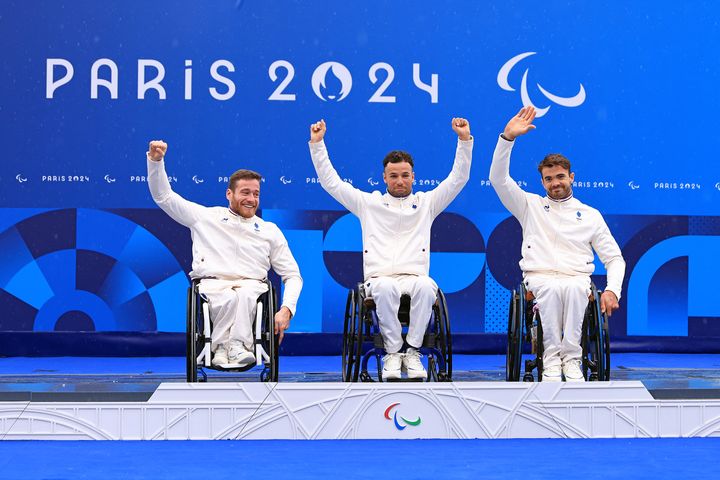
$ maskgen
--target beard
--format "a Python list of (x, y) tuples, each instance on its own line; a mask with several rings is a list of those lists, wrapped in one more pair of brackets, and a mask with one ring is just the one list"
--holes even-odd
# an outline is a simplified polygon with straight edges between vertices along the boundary
[(555, 200), (560, 200), (564, 199), (568, 197), (572, 194), (572, 189), (571, 185), (566, 187), (562, 187), (556, 190), (547, 190), (547, 195), (551, 198)]

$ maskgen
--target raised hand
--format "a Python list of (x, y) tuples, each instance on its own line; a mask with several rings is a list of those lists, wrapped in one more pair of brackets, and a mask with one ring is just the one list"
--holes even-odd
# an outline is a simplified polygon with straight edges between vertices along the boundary
[(536, 115), (535, 107), (530, 106), (528, 107), (523, 107), (518, 114), (511, 118), (504, 130), (503, 135), (506, 139), (512, 141), (517, 137), (523, 135), (536, 128), (532, 123)]
[(322, 141), (327, 130), (326, 125), (324, 120), (320, 120), (310, 126), (310, 132), (311, 136), (310, 143), (316, 143)]
[(149, 143), (149, 147), (148, 154), (153, 161), (159, 161), (163, 159), (167, 150), (168, 146), (164, 141), (160, 140), (154, 140)]
[(453, 129), (457, 134), (460, 140), (466, 141), (471, 138), (470, 129), (470, 124), (466, 119), (462, 118), (453, 118), (451, 124)]
[(601, 312), (609, 317), (612, 315), (613, 311), (619, 309), (619, 303), (616, 295), (611, 291), (606, 291), (601, 294), (600, 302)]

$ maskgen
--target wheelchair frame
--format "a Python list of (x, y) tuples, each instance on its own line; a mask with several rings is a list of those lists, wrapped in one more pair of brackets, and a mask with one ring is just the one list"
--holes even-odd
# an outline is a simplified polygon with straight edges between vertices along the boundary
[[(539, 313), (535, 308), (534, 298), (529, 295), (523, 283), (519, 288), (512, 291), (509, 313), (506, 358), (506, 381), (520, 381), (524, 343), (530, 344), (530, 353), (535, 354), (534, 359), (525, 359), (525, 370), (523, 381), (530, 382), (534, 381), (533, 370), (537, 369), (538, 381), (542, 381), (543, 363), (542, 365), (543, 345), (542, 325)], [(600, 312), (600, 294), (594, 284), (591, 284), (591, 295), (584, 316), (582, 330), (582, 368), (585, 378), (590, 381), (610, 381), (610, 348), (607, 316)]]
[[(369, 382), (374, 381), (368, 370), (368, 363), (371, 357), (375, 356), (377, 367), (378, 381), (382, 382), (382, 358), (384, 351), (384, 344), (380, 331), (374, 302), (371, 297), (366, 297), (364, 283), (359, 283), (355, 289), (349, 290), (346, 302), (343, 332), (342, 361), (342, 380), (348, 382)], [(432, 313), (420, 352), (428, 357), (428, 381), (452, 381), (452, 343), (449, 317), (446, 300), (442, 291), (438, 288), (436, 301), (433, 306)], [(409, 325), (409, 295), (403, 294), (401, 299), (398, 317), (403, 327)], [(406, 333), (401, 335), (405, 339)]]
[[(257, 305), (256, 314), (253, 324), (255, 335), (254, 353), (257, 362), (243, 367), (228, 369), (212, 365), (211, 360), (211, 322), (208, 302), (199, 291), (199, 284), (202, 279), (192, 279), (191, 285), (188, 289), (186, 328), (186, 374), (187, 382), (207, 381), (207, 375), (204, 369), (240, 372), (249, 370), (262, 364), (264, 368), (260, 374), (260, 380), (266, 382), (277, 382), (279, 375), (279, 336), (274, 334), (274, 316), (278, 309), (277, 293), (271, 282), (266, 278), (265, 282), (268, 286), (268, 291), (260, 295)], [(202, 378), (198, 380), (198, 370)]]

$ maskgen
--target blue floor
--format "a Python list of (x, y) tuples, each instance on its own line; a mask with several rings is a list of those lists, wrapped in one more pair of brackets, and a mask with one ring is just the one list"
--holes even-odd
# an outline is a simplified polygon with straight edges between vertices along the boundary
[(439, 480), (444, 479), (618, 479), (713, 478), (720, 447), (720, 439), (638, 439), (452, 440), (212, 441), (117, 442), (99, 441), (86, 442), (12, 441), (0, 443), (0, 477), (7, 480), (66, 479), (220, 479), (333, 479), (341, 477), (345, 480), (374, 478), (406, 480), (418, 478)]
[[(119, 392), (152, 392), (161, 382), (185, 382), (185, 359), (181, 357), (137, 357), (115, 358), (83, 357), (0, 357), (0, 392)], [(720, 389), (720, 354), (644, 354), (613, 354), (611, 380), (640, 380), (649, 390), (662, 389)], [(287, 356), (281, 358), (280, 382), (340, 382), (340, 357), (307, 357)], [(501, 355), (455, 355), (453, 381), (505, 381), (505, 357)], [(259, 381), (259, 368), (243, 373), (226, 373), (209, 371), (210, 381)]]
[[(152, 373), (157, 374), (183, 374), (185, 369), (185, 357), (7, 357), (0, 359), (0, 375), (45, 374), (120, 374), (135, 375)], [(612, 370), (617, 373), (623, 370), (694, 370), (713, 370), (720, 371), (720, 354), (683, 354), (619, 353), (612, 355)], [(282, 371), (291, 373), (304, 372), (331, 373), (336, 372), (339, 377), (340, 356), (282, 356), (281, 361)], [(500, 371), (505, 369), (505, 355), (455, 355), (453, 359), (455, 371)]]

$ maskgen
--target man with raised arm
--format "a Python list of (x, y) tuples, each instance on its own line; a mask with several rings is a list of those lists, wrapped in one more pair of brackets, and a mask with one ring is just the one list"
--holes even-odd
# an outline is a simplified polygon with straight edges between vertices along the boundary
[(254, 363), (254, 334), (252, 327), (258, 297), (268, 289), (264, 282), (271, 267), (280, 275), (285, 286), (281, 308), (275, 315), (275, 333), (279, 335), (281, 341), (295, 311), (302, 284), (299, 268), (282, 233), (277, 226), (256, 216), (260, 198), (260, 174), (249, 170), (237, 170), (230, 178), (226, 192), (227, 207), (205, 207), (189, 201), (172, 191), (165, 169), (164, 159), (168, 145), (162, 141), (151, 141), (147, 152), (148, 182), (153, 199), (160, 208), (176, 221), (190, 229), (193, 243), (192, 278), (201, 278), (200, 292), (208, 298), (213, 325), (212, 336), (213, 365), (228, 368), (242, 367)]
[(583, 320), (591, 289), (590, 275), (594, 272), (594, 249), (607, 270), (607, 286), (600, 299), (601, 312), (609, 316), (618, 308), (625, 267), (621, 251), (599, 212), (573, 197), (572, 186), (574, 177), (569, 160), (560, 154), (548, 154), (537, 167), (547, 196), (524, 192), (509, 175), (510, 154), (516, 138), (534, 129), (535, 108), (525, 107), (509, 121), (499, 139), (493, 157), (490, 172), (490, 181), (504, 206), (518, 219), (523, 231), (521, 267), (526, 288), (535, 297), (542, 321), (543, 337), (543, 381), (560, 382), (563, 376), (566, 381), (584, 381), (581, 365), (582, 348), (581, 343)]
[[(386, 354), (383, 358), (382, 379), (399, 379), (403, 370), (409, 378), (424, 378), (427, 374), (421, 361), (419, 352), (437, 294), (437, 285), (429, 276), (431, 226), (434, 220), (455, 198), (469, 179), (473, 142), (468, 121), (462, 118), (453, 118), (451, 124), (458, 137), (455, 160), (449, 176), (432, 191), (413, 193), (414, 174), (412, 157), (405, 151), (390, 151), (383, 161), (383, 179), (388, 191), (364, 192), (341, 180), (330, 161), (324, 141), (326, 126), (324, 119), (311, 125), (309, 147), (313, 163), (323, 188), (347, 209), (358, 217), (362, 226), (364, 281), (366, 291), (374, 299)], [(410, 321), (405, 346), (402, 339), (400, 322), (397, 317), (401, 296), (404, 292), (411, 296)]]

